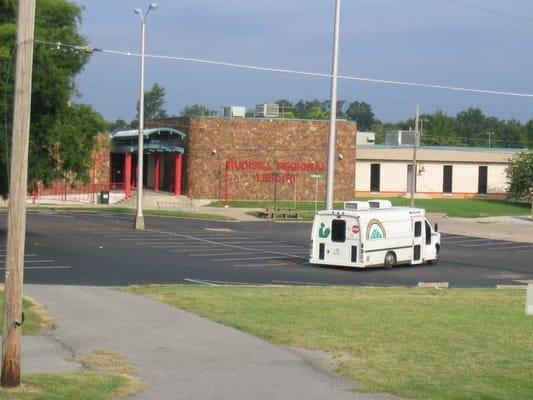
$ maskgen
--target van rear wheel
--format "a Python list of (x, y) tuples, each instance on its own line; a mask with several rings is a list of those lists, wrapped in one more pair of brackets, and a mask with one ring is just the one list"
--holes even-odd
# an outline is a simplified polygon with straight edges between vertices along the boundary
[(387, 269), (391, 269), (396, 263), (397, 262), (395, 253), (391, 251), (386, 254), (384, 261), (384, 267)]

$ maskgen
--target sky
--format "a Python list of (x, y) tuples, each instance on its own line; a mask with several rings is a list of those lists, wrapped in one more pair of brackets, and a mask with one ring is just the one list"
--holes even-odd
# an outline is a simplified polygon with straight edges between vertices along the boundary
[[(533, 93), (533, 2), (528, 0), (342, 0), (340, 31), (339, 74), (369, 78), (426, 83), (509, 92)], [(206, 59), (233, 63), (325, 73), (331, 73), (335, 0), (158, 0), (158, 9), (149, 14), (146, 31), (146, 54), (151, 54)], [(186, 105), (201, 104), (214, 108), (232, 105), (251, 107), (281, 99), (329, 100), (331, 83), (328, 77), (314, 77), (248, 70), (180, 61), (165, 61), (146, 58), (145, 90), (157, 83), (166, 87), (166, 112), (177, 115)], [(485, 114), (508, 120), (514, 118), (524, 122), (533, 118), (533, 99), (487, 95), (339, 80), (339, 100), (367, 102), (371, 105), (377, 118), (385, 122), (395, 122), (413, 117), (417, 103), (423, 113), (432, 113), (440, 109), (452, 116), (469, 107), (480, 107)], [(90, 104), (108, 120), (135, 118), (139, 90), (140, 58), (96, 52), (76, 80), (81, 96), (76, 102)], [(84, 9), (80, 29), (92, 47), (133, 52), (140, 52), (140, 19), (132, 10), (149, 6), (148, 0), (76, 0)]]

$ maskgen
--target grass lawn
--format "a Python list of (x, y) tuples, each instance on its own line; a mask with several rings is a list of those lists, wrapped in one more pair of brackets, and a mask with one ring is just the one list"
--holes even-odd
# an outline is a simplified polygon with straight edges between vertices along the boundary
[(412, 399), (533, 399), (533, 318), (525, 315), (525, 290), (461, 289), (439, 290), (434, 289), (310, 287), (208, 287), (186, 286), (129, 287), (128, 292), (151, 295), (160, 300), (279, 344), (302, 347), (327, 352), (334, 357), (329, 367), (357, 382), (364, 391), (385, 392)]
[[(143, 210), (143, 215), (154, 216), (159, 216), (196, 219), (223, 221), (233, 221), (233, 218), (221, 215), (193, 212), (177, 211), (155, 210)], [(65, 211), (101, 212), (109, 212), (129, 214), (135, 214), (136, 210), (131, 208), (119, 207), (68, 207), (70, 206), (60, 207), (43, 205), (41, 206), (29, 206), (27, 210), (40, 210)]]
[(5, 400), (108, 400), (121, 398), (128, 394), (134, 393), (134, 390), (128, 389), (135, 385), (132, 381), (134, 379), (125, 375), (111, 374), (93, 371), (86, 371), (82, 372), (76, 372), (57, 375), (39, 374), (23, 375), (21, 389), (9, 390), (0, 389), (0, 398)]
[[(96, 351), (77, 360), (90, 370), (79, 372), (74, 372), (62, 374), (26, 374), (22, 376), (22, 384), (20, 388), (7, 390), (0, 388), (0, 399), (5, 400), (105, 400), (118, 399), (145, 389), (147, 385), (132, 376), (136, 372), (134, 367), (127, 363), (121, 355), (115, 353), (100, 351)], [(33, 335), (40, 330), (50, 326), (51, 320), (43, 306), (24, 298), (23, 304), (25, 319), (23, 326), (23, 334)], [(4, 292), (0, 290), (0, 335), (3, 329), (4, 307)]]
[[(415, 199), (415, 206), (423, 208), (429, 213), (444, 213), (451, 217), (477, 217), (500, 216), (527, 215), (531, 214), (529, 204), (513, 203), (502, 200), (460, 199)], [(229, 206), (234, 207), (259, 208), (273, 207), (273, 200), (264, 201), (230, 201)], [(304, 219), (313, 218), (315, 207), (315, 202), (297, 202), (296, 207)], [(410, 203), (410, 199), (400, 198), (390, 198), (391, 202), (396, 206), (408, 206)], [(294, 201), (277, 201), (277, 207), (294, 207)], [(220, 207), (224, 206), (222, 202), (217, 201), (210, 204), (210, 206)], [(336, 202), (334, 208), (342, 208), (344, 203)], [(324, 209), (324, 203), (318, 203), (318, 210)], [(367, 200), (370, 198), (360, 198), (356, 200)]]
[[(22, 330), (23, 334), (31, 335), (46, 327), (50, 326), (51, 320), (48, 316), (44, 307), (25, 298), (23, 301), (23, 307), (25, 318)], [(0, 292), (0, 335), (2, 334), (4, 317), (4, 293), (2, 289)]]

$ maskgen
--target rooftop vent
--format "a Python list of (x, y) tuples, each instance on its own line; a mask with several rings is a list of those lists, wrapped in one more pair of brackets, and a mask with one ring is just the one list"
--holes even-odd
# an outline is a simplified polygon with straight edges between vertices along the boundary
[(392, 203), (388, 200), (369, 200), (368, 203), (371, 209), (388, 209), (392, 208)]
[(370, 209), (370, 206), (368, 202), (364, 201), (353, 201), (349, 202), (345, 202), (344, 205), (344, 209), (347, 210), (366, 210)]

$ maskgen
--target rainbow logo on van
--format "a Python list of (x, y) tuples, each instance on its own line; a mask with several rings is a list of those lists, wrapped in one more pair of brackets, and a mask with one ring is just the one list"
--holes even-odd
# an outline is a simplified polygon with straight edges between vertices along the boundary
[(367, 240), (382, 240), (386, 238), (386, 233), (382, 223), (378, 220), (377, 219), (373, 219), (368, 223), (366, 235)]

